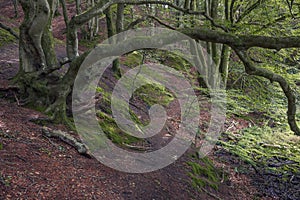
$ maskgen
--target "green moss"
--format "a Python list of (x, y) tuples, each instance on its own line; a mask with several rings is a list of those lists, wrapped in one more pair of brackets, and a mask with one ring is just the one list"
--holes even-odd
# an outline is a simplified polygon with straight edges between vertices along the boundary
[(11, 43), (16, 42), (16, 38), (13, 36), (8, 32), (6, 30), (0, 29), (0, 47), (5, 46), (3, 45)]
[(168, 65), (169, 66), (177, 70), (181, 71), (188, 72), (191, 67), (190, 63), (183, 58), (184, 57), (173, 53), (170, 53), (166, 54), (165, 52), (161, 52), (163, 53), (159, 56), (164, 59), (163, 60), (162, 64)]
[(190, 162), (186, 163), (191, 167), (191, 172), (188, 173), (192, 180), (192, 185), (197, 188), (202, 189), (200, 188), (208, 186), (216, 190), (218, 189), (218, 186), (221, 179), (220, 178), (220, 174), (219, 170), (215, 168), (212, 162), (209, 158), (205, 157), (205, 158), (198, 159), (200, 163), (196, 162)]
[[(288, 124), (283, 124), (275, 128), (271, 128), (267, 126), (259, 127), (256, 126), (244, 129), (237, 134), (225, 133), (224, 136), (227, 140), (226, 142), (222, 141), (220, 143), (223, 147), (232, 153), (237, 155), (243, 160), (252, 165), (267, 171), (271, 171), (274, 173), (283, 174), (283, 180), (285, 176), (291, 173), (300, 173), (300, 137), (294, 135), (289, 129)], [(236, 135), (233, 138), (232, 135)], [(287, 163), (289, 164), (282, 164)]]
[(143, 56), (140, 52), (136, 51), (133, 52), (129, 54), (128, 54), (121, 59), (121, 64), (122, 64), (131, 68), (133, 68), (140, 65), (142, 61)]
[(99, 123), (103, 131), (112, 142), (121, 146), (125, 143), (126, 144), (131, 144), (139, 141), (139, 139), (128, 134), (123, 132), (117, 125), (111, 116), (108, 115), (103, 112), (99, 111), (97, 112), (97, 116), (99, 119)]
[(46, 110), (46, 107), (41, 105), (36, 104), (32, 102), (30, 103), (25, 107), (31, 108), (29, 109), (35, 110), (39, 112), (43, 112), (42, 113)]
[(167, 90), (164, 86), (157, 84), (152, 83), (154, 84), (152, 84), (147, 84), (139, 88), (134, 92), (134, 96), (137, 96), (150, 106), (155, 104), (159, 104), (165, 106), (166, 106), (175, 99), (172, 93)]

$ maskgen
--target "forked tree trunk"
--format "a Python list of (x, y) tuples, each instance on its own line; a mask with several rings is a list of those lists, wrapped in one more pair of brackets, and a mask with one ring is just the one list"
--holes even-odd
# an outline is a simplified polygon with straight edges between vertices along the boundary
[(70, 87), (69, 82), (63, 81), (57, 76), (52, 75), (48, 76), (48, 74), (55, 69), (59, 68), (58, 63), (54, 49), (54, 42), (52, 32), (52, 21), (58, 0), (40, 0), (36, 1), (32, 0), (20, 0), (21, 5), (24, 12), (24, 20), (20, 27), (20, 38), (19, 42), (20, 60), (20, 69), (18, 74), (15, 78), (15, 80), (19, 85), (23, 94), (23, 98), (27, 98), (26, 102), (35, 106), (38, 107), (48, 108), (48, 112), (52, 115), (52, 118), (62, 122), (66, 121), (66, 99), (70, 91)]

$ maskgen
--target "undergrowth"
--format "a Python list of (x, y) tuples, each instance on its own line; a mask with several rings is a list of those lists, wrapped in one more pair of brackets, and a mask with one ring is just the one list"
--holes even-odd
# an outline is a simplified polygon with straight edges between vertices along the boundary
[(281, 174), (283, 177), (292, 175), (290, 173), (300, 173), (300, 137), (296, 136), (290, 131), (288, 125), (283, 125), (276, 128), (271, 128), (267, 126), (260, 127), (256, 126), (250, 127), (243, 130), (235, 134), (227, 132), (223, 134), (227, 139), (227, 141), (220, 141), (221, 145), (230, 152), (238, 156), (243, 160), (252, 165), (258, 169), (262, 169), (266, 171), (270, 171), (276, 174)]

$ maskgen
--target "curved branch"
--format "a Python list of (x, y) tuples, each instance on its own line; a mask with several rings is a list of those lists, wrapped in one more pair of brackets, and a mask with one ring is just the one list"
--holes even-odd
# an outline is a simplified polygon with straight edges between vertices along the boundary
[(245, 67), (246, 73), (248, 74), (260, 76), (268, 79), (272, 82), (276, 82), (280, 85), (288, 100), (288, 105), (287, 116), (289, 125), (291, 129), (295, 134), (300, 136), (300, 130), (297, 124), (295, 114), (296, 116), (296, 109), (297, 111), (296, 102), (296, 98), (295, 93), (286, 79), (281, 76), (270, 71), (265, 69), (256, 67), (255, 65), (248, 56), (245, 50), (238, 49), (234, 49), (237, 54), (243, 63)]

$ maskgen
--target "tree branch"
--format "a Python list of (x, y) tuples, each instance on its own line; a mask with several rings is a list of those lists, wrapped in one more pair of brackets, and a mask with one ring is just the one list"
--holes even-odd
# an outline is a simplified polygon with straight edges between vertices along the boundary
[(246, 50), (239, 49), (235, 48), (235, 51), (244, 65), (247, 74), (260, 76), (268, 79), (272, 82), (276, 82), (280, 85), (288, 100), (288, 108), (287, 112), (288, 122), (291, 129), (296, 135), (300, 136), (300, 130), (298, 126), (296, 120), (296, 116), (295, 118), (297, 108), (296, 105), (296, 98), (295, 93), (286, 79), (281, 76), (270, 71), (266, 69), (256, 67), (247, 54)]
[(143, 17), (136, 20), (131, 23), (127, 26), (125, 30), (129, 30), (133, 28), (138, 24), (143, 22), (147, 20), (148, 19), (152, 19), (157, 22), (161, 25), (173, 30), (177, 30), (175, 28), (161, 21), (161, 20), (154, 16), (150, 15), (145, 15), (147, 16), (143, 16)]
[(252, 47), (258, 47), (270, 49), (274, 49), (278, 50), (285, 48), (300, 48), (300, 36), (278, 37), (261, 36), (253, 35), (235, 35), (205, 28), (192, 28), (190, 29), (185, 29), (177, 30), (195, 39), (210, 42), (226, 44), (232, 47), (248, 49)]
[(123, 4), (134, 5), (153, 4), (157, 4), (166, 5), (177, 10), (182, 12), (186, 14), (199, 15), (203, 15), (204, 13), (205, 12), (191, 11), (193, 10), (183, 8), (172, 3), (158, 0), (110, 0), (110, 1), (106, 3), (106, 1), (102, 0), (93, 7), (85, 12), (79, 15), (75, 16), (72, 20), (78, 26), (82, 25), (87, 22), (90, 18), (103, 14), (104, 10), (105, 10), (109, 7), (115, 4)]

